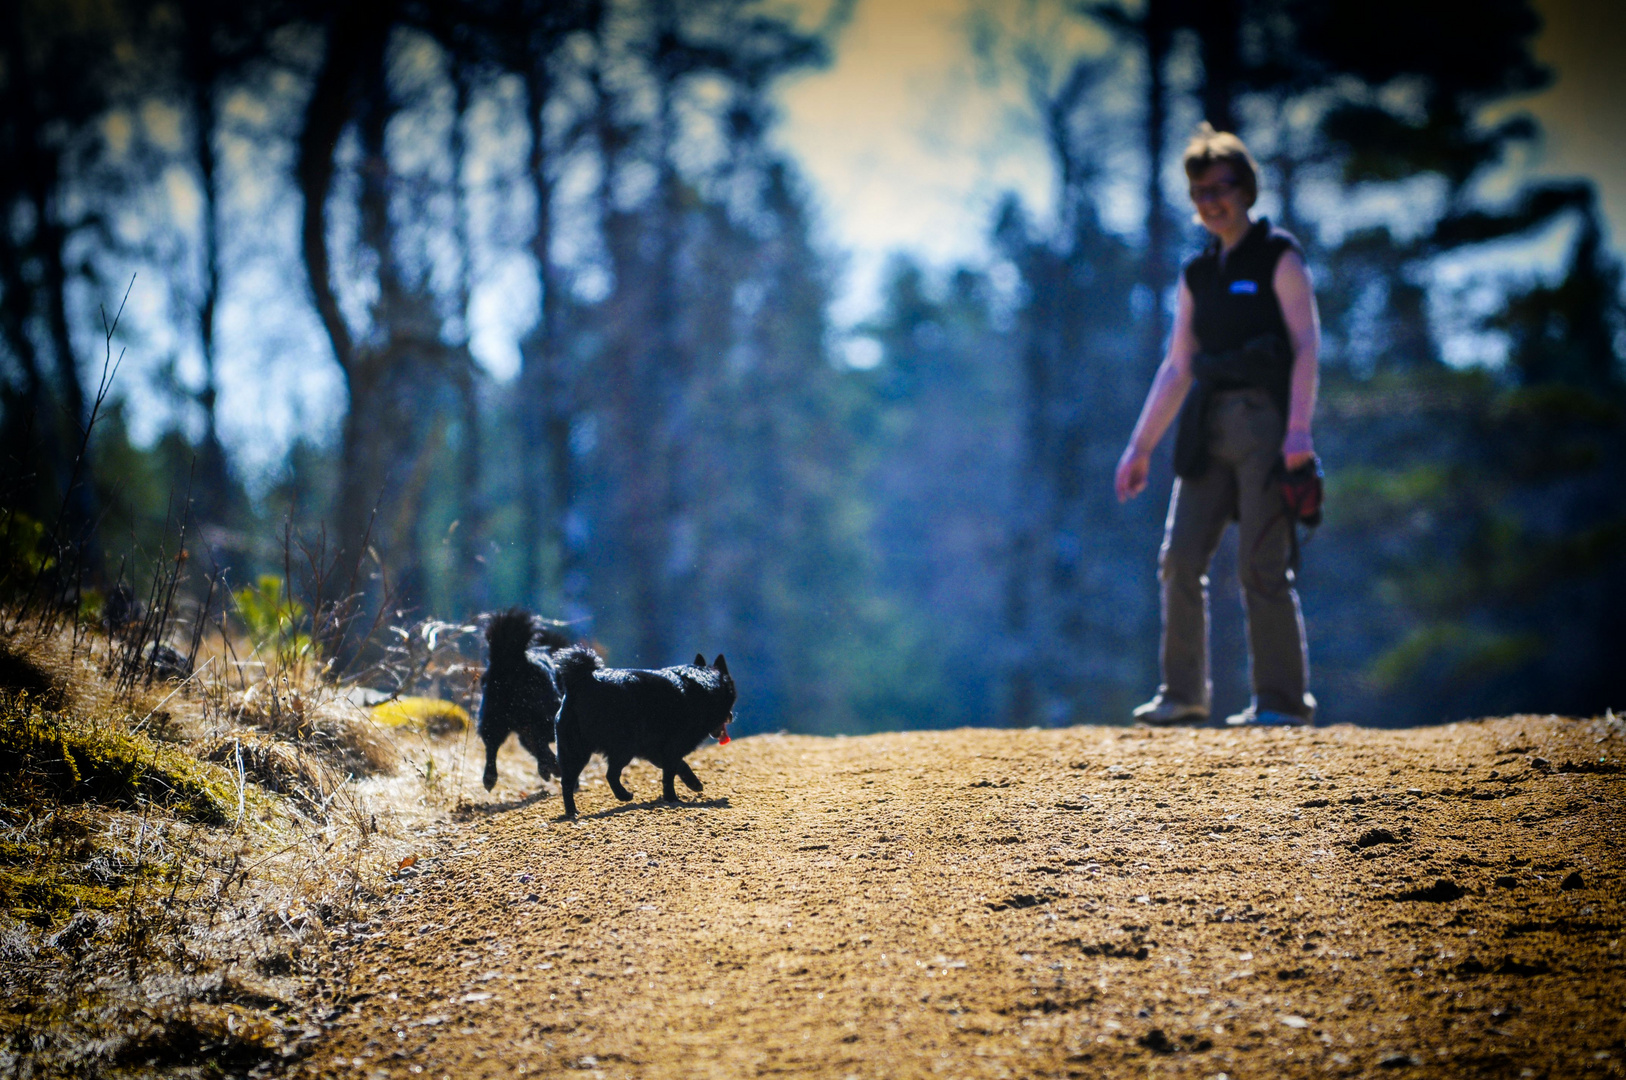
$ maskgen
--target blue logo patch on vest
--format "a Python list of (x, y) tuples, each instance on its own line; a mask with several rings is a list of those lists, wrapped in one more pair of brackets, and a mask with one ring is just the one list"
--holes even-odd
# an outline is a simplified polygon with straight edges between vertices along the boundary
[(1258, 290), (1258, 286), (1256, 282), (1249, 280), (1238, 280), (1231, 283), (1229, 289), (1230, 293), (1235, 294), (1246, 294), (1251, 295), (1256, 294)]

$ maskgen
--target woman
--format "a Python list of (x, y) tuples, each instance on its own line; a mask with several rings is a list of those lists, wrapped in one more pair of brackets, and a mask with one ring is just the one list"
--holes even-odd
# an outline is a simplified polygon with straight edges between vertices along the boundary
[(1291, 725), (1312, 723), (1315, 703), (1308, 691), (1303, 625), (1290, 565), (1294, 524), (1277, 484), (1282, 466), (1290, 470), (1315, 459), (1310, 429), (1317, 384), (1318, 317), (1310, 277), (1296, 239), (1249, 214), (1257, 196), (1257, 167), (1240, 138), (1202, 124), (1183, 155), (1192, 200), (1211, 241), (1183, 269), (1171, 342), (1116, 471), (1115, 491), (1122, 502), (1145, 490), (1151, 452), (1179, 413), (1175, 482), (1159, 563), (1163, 602), (1162, 685), (1154, 699), (1133, 711), (1136, 719), (1155, 724), (1203, 722), (1209, 715), (1211, 695), (1207, 642), (1207, 569), (1229, 520), (1238, 520), (1240, 573), (1248, 627), (1254, 702), (1227, 724)]

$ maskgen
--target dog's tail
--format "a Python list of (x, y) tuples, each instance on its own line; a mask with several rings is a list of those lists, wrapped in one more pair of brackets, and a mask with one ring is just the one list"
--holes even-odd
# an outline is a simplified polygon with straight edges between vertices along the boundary
[(531, 616), (521, 608), (511, 608), (492, 617), (486, 632), (491, 664), (495, 666), (512, 665), (516, 666), (524, 663), (525, 653), (531, 642), (533, 633)]
[(583, 685), (586, 680), (590, 680), (594, 671), (603, 667), (603, 662), (599, 655), (589, 647), (576, 645), (555, 653), (553, 657), (559, 685), (564, 694), (568, 695), (577, 687)]

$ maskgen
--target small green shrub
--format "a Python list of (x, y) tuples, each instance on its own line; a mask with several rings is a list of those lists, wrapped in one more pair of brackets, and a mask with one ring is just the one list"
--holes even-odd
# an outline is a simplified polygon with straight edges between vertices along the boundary
[(1540, 654), (1541, 640), (1534, 635), (1498, 634), (1452, 622), (1439, 622), (1420, 627), (1369, 665), (1367, 678), (1380, 690), (1392, 690), (1419, 679), (1467, 681), (1495, 677), (1515, 668)]
[(50, 569), (55, 561), (49, 545), (44, 524), (21, 511), (12, 510), (0, 514), (0, 592), (17, 593), (23, 590), (40, 574)]
[(270, 574), (260, 576), (256, 586), (242, 588), (233, 594), (239, 615), (256, 647), (274, 656), (278, 667), (283, 669), (292, 668), (312, 654), (313, 644), (310, 636), (301, 629), (305, 625), (306, 613), (304, 606), (290, 596), (284, 596), (282, 579)]

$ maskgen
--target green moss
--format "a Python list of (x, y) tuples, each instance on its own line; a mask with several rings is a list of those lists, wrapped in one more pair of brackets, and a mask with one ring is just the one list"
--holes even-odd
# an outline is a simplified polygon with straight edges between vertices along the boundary
[(119, 897), (115, 890), (105, 887), (79, 884), (66, 880), (54, 870), (36, 870), (13, 867), (0, 867), (0, 909), (22, 921), (46, 928), (60, 922), (81, 910), (104, 910), (118, 905)]
[(221, 769), (201, 762), (179, 750), (157, 744), (142, 735), (131, 735), (107, 721), (96, 723), (51, 712), (27, 695), (0, 695), (0, 795), (26, 797), (27, 793), (69, 802), (91, 801), (131, 807), (143, 799), (160, 805), (179, 818), (216, 825), (231, 820), (236, 806), (235, 782)]

